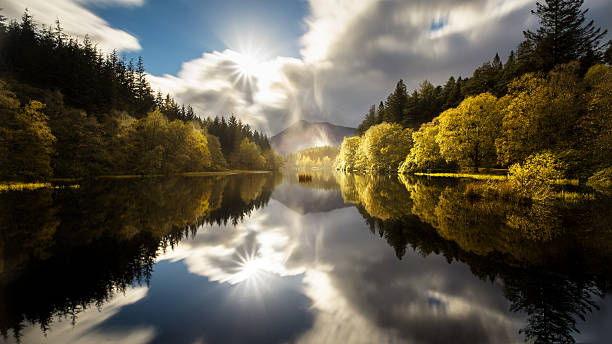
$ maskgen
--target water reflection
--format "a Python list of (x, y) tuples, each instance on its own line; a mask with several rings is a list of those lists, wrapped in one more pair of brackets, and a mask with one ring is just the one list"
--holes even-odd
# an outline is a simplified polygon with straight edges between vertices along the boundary
[[(415, 178), (401, 178), (408, 192), (393, 196), (391, 202), (389, 195), (395, 193), (391, 182), (380, 183), (374, 178), (366, 176), (342, 176), (343, 192), (360, 205), (360, 211), (373, 232), (378, 231), (395, 250), (399, 259), (405, 255), (407, 245), (424, 255), (439, 253), (447, 257), (448, 261), (457, 260), (467, 263), (475, 276), (502, 284), (505, 296), (511, 303), (510, 310), (527, 314), (527, 325), (520, 330), (526, 339), (541, 343), (557, 343), (574, 342), (574, 335), (578, 333), (578, 322), (599, 308), (597, 304), (604, 295), (609, 292), (611, 247), (610, 216), (605, 210), (610, 208), (609, 200), (568, 204), (556, 203), (520, 205), (495, 201), (470, 201), (464, 196), (462, 183), (455, 181), (433, 181)], [(405, 211), (403, 216), (393, 216), (395, 202), (402, 202), (411, 211)], [(381, 188), (381, 190), (364, 194), (364, 190), (371, 190)]]
[(119, 292), (123, 293), (134, 285), (147, 285), (150, 280), (153, 266), (161, 248), (173, 247), (184, 238), (195, 233), (201, 225), (213, 223), (238, 223), (250, 212), (265, 205), (277, 179), (272, 175), (245, 175), (220, 178), (192, 178), (104, 180), (76, 189), (0, 193), (0, 242), (1, 254), (0, 331), (6, 338), (10, 330), (19, 339), (24, 322), (36, 323), (45, 331), (53, 318), (67, 318), (74, 322), (85, 308), (102, 306)]
[(460, 342), (479, 343), (508, 343), (526, 340), (541, 343), (572, 342), (576, 340), (604, 341), (612, 315), (611, 305), (602, 299), (610, 290), (612, 240), (610, 202), (519, 205), (467, 200), (463, 195), (464, 182), (322, 173), (314, 173), (312, 183), (299, 184), (295, 175), (282, 177), (269, 174), (206, 178), (150, 179), (97, 182), (77, 190), (49, 190), (0, 194), (0, 243), (3, 272), (0, 276), (0, 328), (7, 341), (62, 343), (110, 340), (138, 343), (248, 342), (265, 343), (407, 342), (432, 343)]

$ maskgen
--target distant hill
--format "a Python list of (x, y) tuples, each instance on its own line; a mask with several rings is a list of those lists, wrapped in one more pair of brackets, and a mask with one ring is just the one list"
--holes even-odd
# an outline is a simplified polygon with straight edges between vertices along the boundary
[(304, 120), (300, 120), (271, 138), (272, 147), (279, 153), (284, 154), (294, 152), (308, 148), (328, 145), (333, 146), (340, 145), (344, 137), (351, 137), (355, 135), (356, 128), (339, 126), (326, 122), (309, 122)]

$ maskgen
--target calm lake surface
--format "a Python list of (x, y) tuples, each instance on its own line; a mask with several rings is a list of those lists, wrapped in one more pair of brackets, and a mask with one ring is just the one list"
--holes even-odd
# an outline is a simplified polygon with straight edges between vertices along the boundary
[(101, 180), (77, 188), (0, 193), (0, 342), (45, 343), (475, 343), (571, 342), (609, 343), (612, 339), (612, 207), (609, 200), (517, 206), (498, 202), (471, 201), (462, 196), (466, 181), (323, 174), (315, 174), (312, 183), (299, 184), (296, 175), (253, 174), (218, 177), (197, 177)]

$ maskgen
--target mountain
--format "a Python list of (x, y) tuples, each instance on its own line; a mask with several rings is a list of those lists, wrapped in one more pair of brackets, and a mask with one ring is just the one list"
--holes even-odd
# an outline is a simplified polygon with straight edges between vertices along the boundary
[(278, 153), (283, 154), (294, 152), (308, 148), (327, 145), (334, 146), (340, 145), (345, 137), (351, 137), (355, 135), (356, 128), (339, 126), (326, 122), (309, 122), (304, 120), (300, 120), (271, 138), (271, 145)]

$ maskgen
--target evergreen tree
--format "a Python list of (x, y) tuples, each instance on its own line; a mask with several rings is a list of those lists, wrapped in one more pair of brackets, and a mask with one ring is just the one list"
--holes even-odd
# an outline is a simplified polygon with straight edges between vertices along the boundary
[(457, 80), (451, 76), (445, 85), (443, 89), (444, 97), (444, 101), (442, 105), (442, 110), (457, 106), (462, 99), (461, 94), (461, 88), (462, 80), (460, 76)]
[(372, 105), (369, 110), (369, 111), (366, 115), (364, 120), (358, 127), (356, 133), (357, 135), (361, 135), (366, 132), (368, 128), (376, 124), (376, 109), (375, 105)]
[(585, 60), (601, 60), (603, 51), (607, 45), (600, 42), (607, 32), (595, 26), (592, 20), (587, 22), (585, 16), (589, 9), (581, 10), (584, 0), (545, 0), (545, 2), (536, 2), (536, 10), (531, 12), (539, 17), (540, 26), (536, 32), (524, 31), (525, 39), (534, 47), (533, 54), (534, 60), (540, 69), (546, 71), (551, 70), (554, 66), (576, 60), (590, 62)]
[[(402, 79), (400, 79), (397, 84), (395, 90), (387, 99), (385, 106), (385, 110), (383, 119), (387, 122), (392, 123), (400, 123), (404, 119), (404, 115), (406, 108), (408, 99), (407, 98), (406, 87)], [(406, 121), (411, 123), (415, 120)]]
[(381, 101), (379, 104), (376, 120), (376, 124), (379, 124), (383, 122), (384, 120), (385, 107), (383, 102)]
[(608, 65), (612, 65), (612, 41), (609, 41), (608, 44), (608, 48), (605, 53), (604, 56), (604, 62), (608, 64)]

